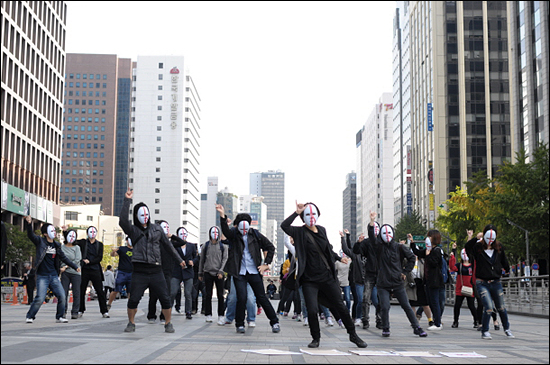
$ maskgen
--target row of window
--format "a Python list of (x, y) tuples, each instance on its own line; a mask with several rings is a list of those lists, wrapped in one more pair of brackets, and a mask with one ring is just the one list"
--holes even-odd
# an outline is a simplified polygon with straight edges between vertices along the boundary
[[(82, 101), (82, 105), (86, 105), (86, 101), (88, 105), (94, 105), (94, 100), (82, 100)], [(77, 99), (75, 99), (74, 102), (75, 105), (80, 105), (81, 101), (81, 100)], [(69, 99), (65, 101), (70, 105), (73, 105), (73, 99)], [(95, 100), (95, 105), (98, 106), (100, 105), (100, 100)], [(106, 101), (102, 99), (101, 104), (102, 106), (106, 105)]]
[(96, 201), (100, 202), (104, 201), (102, 197), (98, 197), (96, 200), (96, 197), (91, 197), (91, 198), (87, 196), (85, 197), (80, 196), (78, 197), (73, 196), (69, 197), (70, 196), (64, 196), (66, 197), (61, 197), (61, 201), (62, 200), (66, 202), (69, 202), (69, 198), (71, 202), (73, 202), (80, 201), (78, 202), (86, 201), (86, 202), (91, 200), (91, 202), (96, 202)]
[[(74, 126), (70, 125), (65, 126), (64, 124), (63, 129), (64, 131), (66, 127), (68, 131), (71, 131), (74, 127), (74, 131), (79, 131), (77, 130), (86, 131), (86, 126), (82, 126), (80, 127), (77, 125), (73, 127)], [(99, 131), (100, 128), (98, 126), (94, 126), (93, 129), (93, 131)], [(92, 131), (92, 126), (88, 126), (87, 130), (90, 131)], [(101, 126), (101, 131), (104, 132), (105, 130), (105, 126)]]
[[(92, 136), (91, 134), (87, 135), (81, 134), (80, 137), (81, 140), (86, 140), (84, 139), (91, 140), (92, 140)], [(101, 136), (95, 135), (93, 135), (93, 139), (96, 140), (100, 139), (101, 140), (105, 140), (105, 135), (99, 135)], [(79, 139), (79, 135), (78, 134), (74, 134), (73, 136), (72, 134), (73, 139), (77, 140)], [(63, 137), (67, 139), (68, 140), (72, 139), (71, 138), (71, 134), (68, 134)]]
[[(101, 79), (101, 75), (99, 74), (82, 74), (82, 79), (95, 79), (99, 80)], [(75, 74), (71, 73), (69, 75), (69, 79), (73, 79), (75, 78)], [(76, 74), (76, 79), (81, 79), (81, 74), (79, 73)], [(102, 75), (103, 79), (103, 80), (107, 80), (107, 75), (105, 74)]]
[[(78, 118), (80, 117), (74, 117), (74, 122), (86, 122), (86, 118), (84, 117)], [(73, 117), (67, 117), (66, 121), (68, 122), (72, 122), (73, 121)], [(93, 120), (96, 124), (97, 123), (99, 122), (99, 118), (97, 117), (93, 118)], [(105, 123), (106, 122), (105, 118), (101, 118), (101, 123)], [(88, 117), (87, 121), (90, 122), (92, 122), (92, 117)], [(65, 117), (64, 120), (65, 122)]]
[[(103, 192), (103, 188), (78, 188), (78, 193), (98, 193), (102, 194)], [(65, 193), (69, 193), (70, 192), (75, 193), (77, 192), (77, 188), (76, 187), (68, 188), (70, 187), (66, 187), (64, 188), (60, 188), (60, 193), (63, 193), (63, 189)]]
[[(76, 114), (80, 114), (78, 113), (86, 114), (86, 110), (85, 108), (79, 109), (81, 108), (75, 108), (73, 111), (73, 108), (68, 108), (67, 110), (66, 108), (66, 113), (72, 114), (74, 110), (75, 115)], [(89, 108), (87, 111), (88, 114), (98, 114), (100, 113), (100, 109), (95, 109)], [(106, 109), (101, 109), (101, 114), (106, 114)]]
[[(76, 167), (77, 166), (79, 165), (83, 167), (86, 163), (87, 168), (88, 167), (90, 166), (90, 161), (84, 161), (82, 160), (78, 161), (74, 160), (73, 162), (72, 160), (72, 165)], [(64, 162), (66, 166), (71, 166), (71, 161), (68, 160)], [(92, 164), (94, 167), (98, 166), (98, 161), (93, 161)], [(104, 167), (104, 161), (99, 161), (99, 165), (100, 167)]]
[[(81, 157), (79, 158), (83, 158), (86, 156), (86, 158), (91, 158), (92, 155), (91, 152), (86, 152), (86, 154), (84, 152), (80, 152), (80, 156), (78, 152), (72, 152), (72, 157), (76, 158)], [(98, 153), (96, 152), (93, 153), (93, 158), (98, 158)], [(66, 153), (66, 157), (71, 157), (71, 152), (67, 151)], [(104, 158), (104, 153), (102, 152), (103, 153), (99, 153), (100, 158)]]
[[(72, 143), (74, 144), (69, 143), (65, 143), (65, 148), (69, 149), (70, 148), (78, 149), (79, 148), (78, 143)], [(80, 145), (80, 149), (84, 149), (86, 148), (90, 149), (92, 148), (92, 144), (88, 143), (88, 144), (81, 143)], [(100, 149), (104, 149), (105, 147), (105, 145), (104, 144), (100, 144)], [(93, 148), (96, 149), (98, 148), (98, 144), (93, 144)]]
[[(77, 182), (77, 179), (75, 178), (71, 178), (73, 179), (66, 178), (65, 180), (65, 184), (68, 184), (72, 182), (72, 184), (76, 184)], [(84, 181), (87, 185), (89, 183), (89, 179), (86, 179), (86, 181), (83, 180), (85, 179), (80, 178), (79, 180), (78, 178), (78, 182), (80, 185), (84, 184)], [(92, 179), (92, 183), (93, 185), (97, 184), (97, 179)], [(103, 185), (103, 179), (99, 179), (99, 184), (102, 185)], [(61, 179), (61, 182), (63, 182), (63, 179)]]
[[(61, 170), (61, 173), (67, 175), (83, 175), (90, 176), (90, 174), (97, 176), (98, 174), (98, 170), (85, 170), (85, 171), (82, 169), (78, 170), (74, 169), (72, 170), (72, 174), (70, 169), (65, 169), (67, 170)], [(103, 170), (99, 170), (99, 174), (100, 176), (104, 175), (104, 171)]]
[[(68, 96), (77, 96), (81, 96), (81, 91), (74, 91), (70, 90), (72, 91), (68, 91)], [(87, 91), (82, 91), (82, 96), (86, 96), (93, 97), (94, 95), (94, 91), (90, 91), (86, 92)], [(107, 96), (107, 92), (106, 91), (102, 91), (101, 94), (102, 97), (106, 97)], [(95, 91), (95, 97), (99, 97), (100, 95), (100, 93), (99, 91)]]
[[(83, 83), (77, 82), (75, 83), (70, 81), (68, 87), (73, 88), (73, 87), (80, 88), (82, 83), (82, 88), (88, 88), (86, 87), (93, 88), (94, 88), (94, 83), (92, 82), (86, 83), (88, 82), (81, 82)], [(95, 88), (100, 88), (100, 84), (102, 88), (107, 88), (107, 83), (95, 83)]]

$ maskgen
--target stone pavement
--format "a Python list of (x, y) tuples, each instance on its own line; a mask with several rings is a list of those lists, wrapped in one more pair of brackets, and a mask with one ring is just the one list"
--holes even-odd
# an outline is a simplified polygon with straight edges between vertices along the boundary
[[(135, 334), (122, 332), (127, 324), (126, 300), (115, 301), (110, 312), (111, 318), (105, 319), (101, 317), (97, 300), (87, 303), (88, 310), (83, 317), (65, 324), (55, 324), (55, 303), (43, 304), (34, 323), (25, 324), (25, 314), (30, 306), (1, 304), (1, 364), (26, 363), (57, 364), (70, 363), (130, 363), (143, 364), (188, 363), (292, 363), (296, 364), (311, 363), (323, 364), (338, 363), (350, 364), (359, 363), (455, 364), (467, 362), (473, 364), (510, 364), (549, 363), (549, 319), (515, 315), (510, 315), (511, 328), (516, 338), (506, 339), (503, 330), (491, 332), (494, 340), (480, 340), (480, 333), (472, 328), (472, 321), (468, 309), (462, 309), (460, 327), (456, 329), (451, 328), (453, 307), (446, 307), (443, 318), (444, 330), (430, 333), (427, 338), (415, 337), (400, 306), (393, 305), (390, 312), (391, 334), (390, 338), (381, 338), (381, 331), (374, 328), (368, 330), (358, 329), (358, 334), (369, 344), (367, 351), (427, 351), (434, 355), (442, 352), (475, 352), (487, 358), (472, 358), (381, 356), (315, 356), (306, 354), (269, 356), (244, 352), (240, 350), (273, 349), (300, 352), (310, 341), (309, 329), (302, 324), (285, 317), (280, 319), (281, 332), (277, 334), (271, 332), (267, 317), (263, 313), (257, 317), (257, 328), (247, 328), (246, 334), (236, 334), (234, 325), (217, 326), (216, 322), (206, 323), (203, 315), (195, 315), (191, 321), (175, 313), (172, 320), (176, 333), (168, 334), (159, 323), (149, 325), (144, 311), (147, 307), (148, 297), (144, 296), (138, 309)], [(338, 327), (327, 327), (321, 323), (322, 333), (320, 350), (337, 350), (348, 353), (359, 349), (349, 341), (345, 330)], [(425, 316), (421, 322), (422, 327), (427, 328)], [(271, 301), (275, 308), (278, 302)]]

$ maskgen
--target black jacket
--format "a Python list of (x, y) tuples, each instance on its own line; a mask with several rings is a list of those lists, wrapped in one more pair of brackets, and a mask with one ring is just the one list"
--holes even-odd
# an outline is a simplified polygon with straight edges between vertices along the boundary
[(364, 262), (363, 264), (364, 257), (360, 254), (356, 254), (352, 249), (350, 238), (350, 234), (346, 234), (346, 236), (341, 238), (342, 249), (345, 254), (350, 257), (352, 261), (350, 267), (351, 275), (351, 280), (354, 284), (358, 284), (360, 285), (364, 284)]
[[(306, 249), (316, 249), (311, 247), (310, 240), (308, 240), (308, 232), (309, 228), (305, 225), (299, 227), (297, 226), (292, 226), (292, 224), (299, 215), (294, 211), (290, 216), (283, 221), (281, 225), (282, 230), (294, 239), (294, 244), (296, 252), (296, 257), (298, 265), (296, 280), (297, 286), (298, 286), (307, 265), (307, 256)], [(336, 272), (334, 262), (342, 260), (333, 250), (331, 243), (327, 244), (324, 254), (331, 271), (332, 277), (336, 278)], [(317, 225), (318, 233), (324, 237), (329, 242), (328, 238), (324, 227)]]
[(360, 254), (364, 259), (365, 257), (365, 262), (363, 266), (364, 272), (365, 277), (376, 277), (378, 273), (378, 264), (377, 255), (375, 250), (374, 243), (373, 245), (368, 237), (362, 241), (358, 241), (353, 247), (353, 252), (356, 254)]
[[(404, 285), (404, 281), (401, 274), (406, 274), (412, 271), (416, 260), (414, 254), (405, 246), (392, 239), (390, 243), (384, 243), (380, 237), (374, 237), (374, 228), (369, 223), (368, 230), (370, 244), (372, 244), (376, 253), (377, 260), (377, 264), (379, 271), (377, 278), (376, 286), (380, 288), (391, 289)], [(406, 257), (407, 261), (403, 268), (403, 262)], [(365, 240), (360, 244), (366, 244)]]
[[(134, 214), (134, 224), (131, 224), (128, 218), (129, 208), (132, 200), (125, 197), (119, 218), (119, 225), (130, 238), (132, 243), (133, 249), (132, 262), (152, 265), (161, 266), (162, 262), (160, 245), (163, 245), (167, 252), (175, 258), (176, 262), (180, 263), (184, 262), (168, 239), (162, 228), (159, 224), (148, 223), (147, 228), (143, 228), (136, 219), (136, 214)], [(137, 212), (136, 208), (139, 204), (133, 209)]]
[[(102, 242), (96, 240), (93, 244), (98, 246), (96, 247), (97, 254), (95, 258), (91, 260), (87, 257), (88, 248), (88, 244), (91, 244), (88, 239), (79, 239), (81, 240), (76, 240), (74, 244), (79, 246), (82, 254), (81, 266), (82, 270), (94, 270), (103, 272), (100, 264), (103, 258), (104, 246)], [(83, 259), (87, 259), (90, 261), (88, 264), (84, 263)]]
[[(32, 229), (32, 224), (24, 223), (27, 224), (27, 236), (36, 247), (36, 261), (33, 267), (36, 273), (38, 268), (44, 259), (46, 254), (48, 243), (46, 238), (42, 236), (37, 236)], [(68, 259), (61, 248), (61, 245), (58, 241), (54, 240), (53, 243), (55, 247), (56, 253), (54, 260), (55, 271), (59, 274), (60, 272), (60, 261), (62, 261), (73, 269), (77, 270), (78, 266), (73, 263), (70, 259)]]
[[(198, 254), (197, 245), (193, 243), (187, 242), (180, 239), (179, 237), (172, 235), (171, 238), (173, 244), (180, 257), (185, 261), (186, 268), (182, 269), (178, 262), (174, 262), (172, 266), (173, 268), (172, 277), (177, 278), (181, 280), (185, 280), (194, 278), (194, 266), (199, 266), (199, 258)], [(186, 252), (184, 256), (183, 251), (183, 246), (186, 245), (185, 250)], [(189, 265), (189, 261), (193, 261), (193, 266)]]
[(467, 242), (465, 247), (466, 253), (475, 267), (475, 275), (476, 279), (489, 280), (493, 280), (500, 279), (502, 275), (502, 269), (504, 268), (505, 272), (509, 273), (510, 267), (502, 245), (499, 253), (495, 248), (493, 255), (497, 255), (495, 257), (494, 263), (492, 263), (489, 257), (485, 252), (483, 248), (483, 241), (477, 241), (476, 237)]
[[(226, 238), (229, 247), (228, 258), (224, 271), (233, 276), (239, 275), (244, 248), (245, 244), (241, 233), (234, 227), (230, 229), (227, 223), (227, 215), (223, 218), (220, 217), (220, 223), (222, 231)], [(260, 266), (262, 264), (263, 256), (263, 251), (268, 251), (264, 261), (266, 265), (271, 264), (275, 251), (274, 245), (264, 236), (259, 232), (251, 228), (250, 228), (247, 234), (249, 251), (253, 259), (256, 266)]]

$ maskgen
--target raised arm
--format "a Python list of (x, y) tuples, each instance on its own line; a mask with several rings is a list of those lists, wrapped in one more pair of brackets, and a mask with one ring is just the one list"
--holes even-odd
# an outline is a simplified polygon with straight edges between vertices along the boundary
[(125, 194), (122, 207), (119, 216), (119, 225), (128, 236), (131, 236), (132, 229), (132, 225), (128, 219), (130, 206), (133, 196), (133, 190), (129, 189)]
[(25, 220), (27, 224), (27, 236), (36, 247), (40, 242), (40, 237), (35, 234), (32, 228), (32, 219), (30, 215), (29, 215), (25, 217)]

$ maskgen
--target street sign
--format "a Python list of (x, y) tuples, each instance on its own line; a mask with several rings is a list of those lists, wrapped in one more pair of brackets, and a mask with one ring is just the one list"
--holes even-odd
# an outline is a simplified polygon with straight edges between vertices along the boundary
[(425, 236), (413, 236), (413, 240), (416, 241), (420, 241), (424, 242), (425, 240)]

